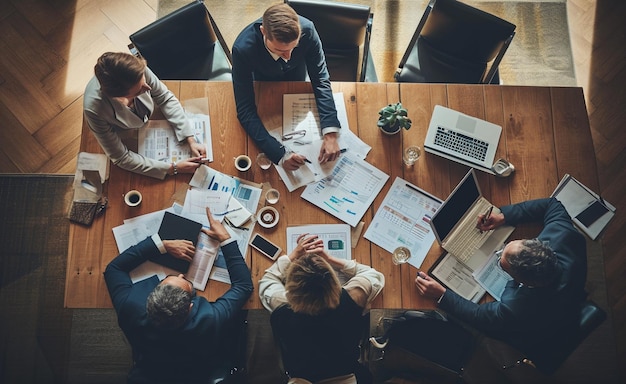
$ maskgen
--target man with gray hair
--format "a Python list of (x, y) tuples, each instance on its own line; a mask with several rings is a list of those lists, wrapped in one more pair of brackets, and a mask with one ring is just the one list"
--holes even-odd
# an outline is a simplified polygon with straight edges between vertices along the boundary
[(153, 257), (166, 252), (178, 258), (190, 261), (196, 251), (193, 243), (187, 240), (161, 240), (158, 235), (154, 235), (127, 249), (109, 263), (104, 273), (106, 284), (118, 317), (118, 322), (133, 350), (133, 366), (128, 376), (128, 383), (163, 383), (182, 382), (186, 383), (205, 382), (223, 362), (223, 351), (217, 347), (229, 325), (240, 312), (253, 290), (250, 272), (234, 239), (220, 222), (214, 219), (207, 208), (210, 227), (201, 229), (204, 233), (220, 242), (231, 281), (231, 288), (213, 303), (202, 297), (196, 297), (193, 284), (181, 274), (168, 276), (160, 282), (156, 275), (133, 285), (129, 273), (137, 266)]
[(479, 214), (477, 228), (483, 231), (491, 230), (506, 223), (514, 226), (526, 222), (543, 222), (544, 228), (535, 239), (512, 240), (495, 253), (498, 258), (497, 265), (513, 278), (506, 286), (500, 301), (477, 304), (463, 298), (420, 271), (414, 281), (420, 294), (437, 300), (438, 306), (450, 314), (467, 323), (489, 336), (503, 341), (524, 352), (540, 368), (551, 363), (552, 347), (558, 347), (559, 342), (573, 335), (578, 317), (576, 313), (586, 296), (585, 285), (587, 267), (585, 239), (576, 229), (563, 205), (556, 198), (533, 200), (502, 207), (501, 212), (487, 217)]

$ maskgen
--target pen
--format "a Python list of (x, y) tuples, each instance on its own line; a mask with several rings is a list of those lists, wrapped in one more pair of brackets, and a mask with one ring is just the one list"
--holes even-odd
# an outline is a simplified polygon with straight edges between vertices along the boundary
[(238, 211), (242, 209), (240, 206), (239, 208), (238, 208), (228, 211), (221, 213), (217, 213), (213, 215), (215, 216), (221, 216), (226, 215), (230, 213)]
[(310, 164), (311, 164), (311, 161), (306, 158), (304, 158), (304, 161)]
[(345, 153), (347, 150), (347, 148), (344, 148), (340, 150), (340, 153)]
[(491, 214), (493, 209), (493, 205), (492, 207), (491, 205), (485, 214), (482, 220), (482, 224), (485, 225), (490, 217)]

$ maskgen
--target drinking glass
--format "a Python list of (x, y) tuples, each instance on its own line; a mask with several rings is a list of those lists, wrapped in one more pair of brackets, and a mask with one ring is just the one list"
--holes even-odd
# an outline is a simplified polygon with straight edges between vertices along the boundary
[(421, 150), (419, 146), (409, 146), (403, 150), (403, 160), (405, 164), (405, 165), (410, 166), (414, 165), (419, 158), (421, 153)]
[(403, 264), (408, 262), (411, 256), (411, 253), (409, 249), (403, 246), (401, 246), (396, 248), (393, 252), (392, 256), (392, 260), (395, 265), (398, 265)]

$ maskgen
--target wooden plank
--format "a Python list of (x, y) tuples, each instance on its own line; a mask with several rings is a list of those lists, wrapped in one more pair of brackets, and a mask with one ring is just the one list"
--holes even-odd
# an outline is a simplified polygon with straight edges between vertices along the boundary
[[(367, 156), (367, 161), (374, 166), (389, 175), (391, 180), (386, 183), (363, 219), (366, 228), (368, 227), (374, 214), (382, 202), (390, 187), (395, 175), (401, 175), (401, 150), (402, 135), (387, 135), (377, 128), (376, 123), (379, 117), (378, 112), (381, 108), (391, 103), (395, 103), (400, 100), (399, 85), (394, 83), (384, 83), (372, 84), (358, 83), (356, 87), (356, 96), (358, 120), (358, 136), (373, 148)], [(371, 305), (375, 308), (396, 308), (401, 306), (402, 285), (401, 280), (401, 268), (392, 264), (390, 253), (373, 243), (370, 246), (370, 261), (363, 255), (355, 255), (355, 259), (360, 262), (371, 266), (385, 275), (386, 285), (385, 289)]]
[(564, 174), (568, 173), (595, 191), (599, 193), (599, 182), (597, 176), (597, 168), (593, 144), (582, 88), (551, 88), (551, 92), (554, 138), (557, 157), (558, 179), (562, 178)]

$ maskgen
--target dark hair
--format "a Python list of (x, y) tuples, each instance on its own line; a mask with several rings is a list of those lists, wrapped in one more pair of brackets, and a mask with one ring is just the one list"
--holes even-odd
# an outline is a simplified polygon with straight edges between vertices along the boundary
[(183, 325), (189, 314), (190, 306), (192, 297), (191, 293), (177, 286), (169, 284), (160, 284), (149, 294), (146, 305), (147, 314), (149, 321), (158, 328), (167, 329), (176, 329)]
[(288, 4), (280, 3), (269, 7), (264, 13), (262, 19), (262, 24), (267, 38), (272, 41), (276, 40), (282, 43), (290, 43), (300, 38), (301, 30), (298, 15)]
[(115, 52), (106, 52), (98, 58), (97, 62), (94, 68), (95, 75), (100, 84), (101, 90), (107, 97), (121, 97), (127, 95), (132, 87), (136, 85), (141, 79), (145, 72), (146, 64), (145, 60), (136, 57), (129, 53)]
[(556, 256), (553, 251), (548, 245), (537, 239), (522, 240), (519, 252), (508, 256), (507, 261), (511, 267), (511, 271), (518, 280), (532, 286), (544, 286), (549, 284), (554, 280), (558, 273), (557, 262)]
[(287, 300), (293, 311), (310, 315), (319, 315), (327, 310), (336, 308), (339, 304), (341, 292), (341, 285), (335, 272), (328, 262), (320, 255), (313, 253), (309, 253), (292, 261), (286, 273), (286, 280), (285, 287)]

